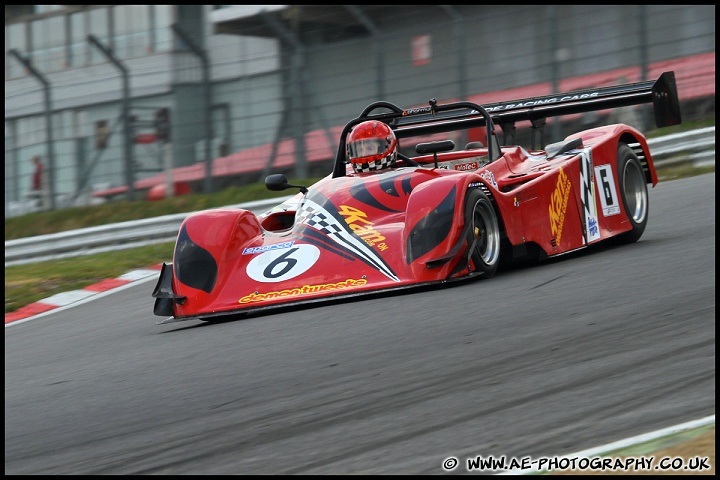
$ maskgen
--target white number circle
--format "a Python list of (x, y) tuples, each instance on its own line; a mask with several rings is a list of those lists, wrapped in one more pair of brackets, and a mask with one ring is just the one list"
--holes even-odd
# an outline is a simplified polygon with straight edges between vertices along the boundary
[(279, 282), (291, 279), (303, 273), (315, 264), (320, 255), (320, 251), (317, 247), (307, 244), (296, 244), (289, 248), (268, 251), (260, 254), (248, 263), (246, 270), (249, 277), (259, 282)]

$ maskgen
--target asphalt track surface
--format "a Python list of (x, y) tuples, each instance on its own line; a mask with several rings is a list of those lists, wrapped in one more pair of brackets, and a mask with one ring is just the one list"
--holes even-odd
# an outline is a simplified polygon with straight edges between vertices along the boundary
[(5, 328), (5, 474), (443, 474), (442, 461), (448, 457), (541, 457), (571, 453), (715, 414), (715, 174), (663, 183), (650, 190), (650, 221), (643, 237), (635, 244), (594, 249), (531, 267), (502, 271), (494, 278), (441, 289), (332, 305), (216, 324), (193, 321), (156, 326), (150, 294), (155, 282), (148, 282)]

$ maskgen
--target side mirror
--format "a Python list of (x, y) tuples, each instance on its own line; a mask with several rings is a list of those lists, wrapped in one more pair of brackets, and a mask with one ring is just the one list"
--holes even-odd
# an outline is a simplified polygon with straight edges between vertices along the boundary
[(436, 169), (438, 167), (437, 154), (439, 152), (443, 152), (452, 150), (456, 147), (452, 140), (444, 140), (442, 141), (437, 141), (424, 143), (420, 143), (416, 145), (415, 149), (418, 154), (423, 154), (432, 153), (434, 157), (434, 164)]
[(268, 190), (273, 191), (281, 191), (285, 190), (289, 188), (299, 188), (302, 193), (307, 193), (307, 187), (300, 185), (293, 185), (288, 183), (285, 174), (273, 174), (266, 177), (265, 181), (265, 185)]

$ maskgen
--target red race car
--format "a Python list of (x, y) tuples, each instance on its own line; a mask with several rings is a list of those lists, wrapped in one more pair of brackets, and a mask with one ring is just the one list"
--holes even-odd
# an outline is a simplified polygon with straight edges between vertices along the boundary
[[(270, 190), (299, 189), (299, 194), (261, 216), (242, 209), (216, 209), (189, 214), (181, 226), (175, 246), (172, 265), (164, 264), (154, 292), (154, 315), (168, 317), (159, 324), (194, 319), (209, 321), (239, 314), (474, 278), (491, 278), (502, 264), (525, 259), (541, 259), (575, 251), (604, 240), (635, 242), (641, 237), (648, 221), (648, 184), (656, 186), (658, 178), (644, 134), (629, 125), (615, 124), (578, 132), (541, 150), (513, 145), (517, 121), (529, 126), (533, 139), (542, 134), (545, 118), (652, 103), (658, 127), (681, 123), (674, 72), (665, 72), (656, 80), (483, 105), (463, 101), (443, 104), (432, 100), (424, 107), (404, 109), (387, 102), (374, 102), (343, 128), (332, 173), (312, 186), (289, 185), (283, 174), (268, 175), (265, 183)], [(458, 146), (481, 131), (483, 139)]]

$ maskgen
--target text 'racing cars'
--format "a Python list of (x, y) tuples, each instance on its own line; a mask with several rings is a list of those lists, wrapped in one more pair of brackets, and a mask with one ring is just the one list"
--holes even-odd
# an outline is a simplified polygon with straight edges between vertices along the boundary
[[(631, 125), (614, 124), (577, 132), (540, 150), (513, 145), (516, 121), (531, 125), (533, 142), (548, 118), (652, 102), (658, 128), (681, 123), (674, 72), (665, 72), (656, 80), (485, 105), (463, 101), (442, 104), (432, 100), (424, 107), (404, 109), (387, 102), (374, 102), (343, 128), (332, 173), (311, 187), (289, 185), (283, 174), (268, 175), (265, 185), (273, 191), (299, 187), (300, 193), (260, 216), (243, 209), (214, 209), (191, 214), (183, 221), (175, 244), (172, 265), (164, 264), (154, 292), (154, 315), (169, 317), (158, 324), (194, 319), (209, 321), (246, 312), (253, 312), (478, 277), (491, 278), (503, 261), (533, 255), (545, 258), (572, 252), (611, 238), (621, 242), (635, 242), (641, 237), (648, 221), (648, 184), (655, 186), (659, 181), (645, 136)], [(459, 145), (458, 140), (482, 130), (482, 141)], [(411, 156), (400, 150), (415, 145)]]

